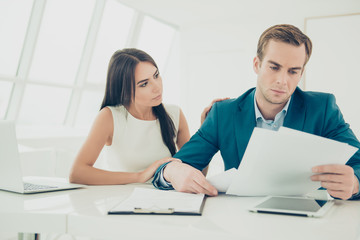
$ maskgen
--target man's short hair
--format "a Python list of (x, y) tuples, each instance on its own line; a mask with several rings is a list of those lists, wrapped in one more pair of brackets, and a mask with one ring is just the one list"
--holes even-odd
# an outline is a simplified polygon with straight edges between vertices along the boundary
[(265, 49), (270, 40), (278, 41), (291, 44), (295, 46), (299, 46), (303, 43), (305, 45), (306, 55), (306, 59), (304, 65), (305, 66), (309, 59), (311, 55), (312, 51), (312, 43), (310, 39), (302, 32), (296, 27), (292, 25), (286, 24), (282, 24), (280, 25), (276, 25), (269, 28), (263, 32), (259, 39), (257, 50), (257, 55), (261, 62), (263, 60), (264, 54)]

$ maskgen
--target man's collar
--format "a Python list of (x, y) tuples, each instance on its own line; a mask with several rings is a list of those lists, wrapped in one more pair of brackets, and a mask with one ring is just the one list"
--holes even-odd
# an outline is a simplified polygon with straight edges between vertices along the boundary
[[(255, 91), (254, 98), (254, 102), (255, 114), (256, 120), (260, 118), (262, 118), (265, 122), (265, 119), (261, 113), (258, 107), (256, 100), (256, 93)], [(283, 108), (283, 109), (278, 113), (283, 112), (286, 114), (290, 103), (291, 101), (292, 96), (291, 96), (284, 107)]]

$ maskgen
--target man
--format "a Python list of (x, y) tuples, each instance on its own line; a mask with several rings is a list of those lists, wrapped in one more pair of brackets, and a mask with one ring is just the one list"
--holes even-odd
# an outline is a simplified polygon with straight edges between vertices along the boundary
[[(276, 25), (266, 30), (261, 36), (258, 43), (257, 55), (253, 61), (253, 67), (257, 77), (257, 88), (250, 89), (238, 98), (215, 103), (212, 107), (204, 123), (198, 131), (190, 140), (174, 157), (183, 161), (174, 161), (164, 164), (157, 170), (153, 182), (154, 186), (163, 189), (169, 189), (174, 188), (178, 191), (196, 193), (204, 193), (210, 196), (217, 196), (217, 191), (205, 178), (199, 170), (207, 166), (215, 153), (220, 150), (226, 170), (234, 167), (238, 168), (240, 164), (254, 127), (258, 127), (276, 130), (283, 126), (347, 143), (360, 149), (360, 144), (347, 123), (346, 124), (332, 94), (313, 92), (304, 92), (297, 87), (311, 54), (312, 46), (310, 39), (297, 28), (291, 25)], [(325, 188), (331, 196), (342, 199), (354, 199), (360, 197), (359, 189), (360, 167), (360, 150), (344, 165), (333, 164), (313, 167), (312, 181), (321, 181), (321, 186)]]

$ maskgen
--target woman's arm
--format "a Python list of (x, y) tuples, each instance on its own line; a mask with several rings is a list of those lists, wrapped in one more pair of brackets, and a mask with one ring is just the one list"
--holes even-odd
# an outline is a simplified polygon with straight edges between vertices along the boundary
[(98, 115), (86, 140), (79, 152), (72, 167), (70, 175), (70, 182), (83, 184), (94, 185), (124, 184), (138, 182), (145, 182), (151, 178), (158, 167), (165, 162), (169, 161), (169, 158), (162, 159), (155, 162), (142, 172), (114, 172), (98, 169), (93, 166), (105, 144), (111, 146), (114, 126), (111, 110), (107, 108), (103, 108)]

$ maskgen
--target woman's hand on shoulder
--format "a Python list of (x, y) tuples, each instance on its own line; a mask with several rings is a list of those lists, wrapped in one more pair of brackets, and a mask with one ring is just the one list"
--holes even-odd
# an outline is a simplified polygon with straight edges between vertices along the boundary
[(139, 173), (139, 182), (145, 183), (146, 182), (153, 177), (156, 171), (162, 164), (173, 161), (176, 161), (183, 162), (179, 159), (178, 159), (170, 157), (166, 157), (156, 161), (144, 170), (140, 172)]
[(202, 125), (206, 118), (214, 103), (225, 100), (229, 99), (231, 98), (228, 97), (224, 98), (218, 98), (213, 100), (203, 111), (201, 115), (201, 125)]

